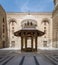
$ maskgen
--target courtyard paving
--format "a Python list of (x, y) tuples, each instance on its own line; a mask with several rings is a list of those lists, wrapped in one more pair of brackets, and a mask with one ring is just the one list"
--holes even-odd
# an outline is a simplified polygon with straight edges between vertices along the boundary
[(21, 52), (18, 50), (0, 50), (0, 65), (58, 65), (58, 50), (40, 50), (37, 52)]

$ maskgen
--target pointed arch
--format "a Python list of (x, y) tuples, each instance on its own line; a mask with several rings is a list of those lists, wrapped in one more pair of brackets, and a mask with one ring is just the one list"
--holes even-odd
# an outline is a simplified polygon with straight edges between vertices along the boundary
[(11, 22), (15, 23), (13, 22), (18, 23), (15, 21), (17, 20), (13, 18), (9, 20), (9, 25)]
[(48, 18), (44, 18), (41, 23), (41, 24), (44, 23), (48, 23), (49, 25), (49, 19)]

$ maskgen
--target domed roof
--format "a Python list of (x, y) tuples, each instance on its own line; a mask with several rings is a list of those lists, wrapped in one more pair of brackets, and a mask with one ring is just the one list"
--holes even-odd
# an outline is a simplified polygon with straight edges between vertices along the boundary
[(22, 21), (21, 24), (22, 28), (36, 28), (37, 24), (37, 21), (36, 21), (32, 19), (26, 19)]

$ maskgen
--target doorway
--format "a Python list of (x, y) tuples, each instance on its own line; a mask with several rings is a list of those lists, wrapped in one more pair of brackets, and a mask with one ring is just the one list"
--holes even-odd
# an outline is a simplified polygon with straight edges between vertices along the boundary
[(31, 52), (32, 50), (32, 42), (31, 37), (28, 37), (27, 40), (27, 49), (26, 50), (27, 52)]
[(27, 48), (31, 48), (31, 37), (28, 37), (27, 42)]

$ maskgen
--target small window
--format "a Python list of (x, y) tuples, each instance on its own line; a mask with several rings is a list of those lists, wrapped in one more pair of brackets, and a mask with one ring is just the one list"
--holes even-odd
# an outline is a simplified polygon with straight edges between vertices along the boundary
[(4, 22), (4, 17), (3, 19), (3, 24)]
[(43, 28), (46, 29), (46, 27)]
[(11, 41), (11, 43), (15, 43), (15, 41)]
[(46, 47), (47, 47), (47, 41), (43, 41), (43, 46)]
[(16, 44), (12, 43), (12, 47), (15, 47), (15, 45)]
[(14, 27), (11, 28), (14, 29)]
[(14, 38), (14, 36), (11, 37)]
[(12, 27), (14, 24), (14, 22), (12, 22)]
[(43, 31), (46, 33), (46, 30)]
[(3, 25), (3, 29), (5, 27), (4, 23)]
[(3, 39), (5, 37), (3, 34)]
[(2, 41), (3, 44), (3, 48), (5, 48), (5, 41)]
[(11, 47), (15, 47), (15, 41), (11, 41)]
[(3, 33), (5, 33), (5, 29), (3, 27)]
[(14, 30), (12, 30), (12, 33), (14, 33)]

